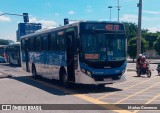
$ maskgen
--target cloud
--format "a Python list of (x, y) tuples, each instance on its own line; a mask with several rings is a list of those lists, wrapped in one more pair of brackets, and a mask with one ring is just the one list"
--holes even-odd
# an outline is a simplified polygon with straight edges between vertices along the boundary
[(124, 14), (126, 15), (122, 15), (124, 16), (120, 18), (120, 21), (125, 21), (130, 22), (137, 23), (138, 19), (138, 16), (137, 15), (129, 14)]
[(76, 13), (74, 11), (70, 11), (69, 10), (68, 14), (72, 15)]
[(89, 13), (93, 11), (92, 9), (87, 9), (87, 13), (88, 11)]
[(12, 20), (8, 17), (4, 16), (0, 16), (0, 22), (10, 22)]
[(93, 12), (92, 7), (93, 6), (87, 6), (86, 12), (87, 11), (89, 13)]
[(53, 4), (49, 3), (44, 4), (48, 7), (52, 7), (52, 5)]
[(160, 27), (156, 26), (158, 27), (150, 27), (147, 29), (151, 32), (156, 33), (158, 31), (160, 31)]
[[(120, 19), (120, 21), (124, 21), (137, 23), (138, 21), (138, 15), (128, 14), (123, 15)], [(152, 17), (142, 16), (142, 21), (150, 21), (148, 22), (160, 21), (160, 17)]]
[(59, 13), (55, 13), (55, 16), (60, 16), (60, 14)]
[(156, 11), (154, 11), (144, 10), (143, 13), (152, 14), (156, 15), (159, 14), (160, 14), (160, 12)]
[(41, 20), (37, 20), (37, 18), (33, 17), (31, 19), (30, 17), (30, 22), (33, 23), (42, 23), (42, 27), (44, 28), (53, 27), (57, 27), (58, 25), (55, 21), (51, 20), (43, 20), (45, 19)]
[[(157, 25), (153, 27), (148, 27), (143, 23), (145, 22), (146, 23), (147, 22), (151, 24), (153, 25), (151, 26), (155, 25), (155, 22), (160, 21), (160, 18), (158, 17), (149, 17), (143, 16), (142, 19), (142, 26), (145, 26), (146, 30), (147, 29), (151, 32), (156, 33), (154, 32), (160, 31), (160, 24), (159, 26)], [(125, 14), (125, 16), (124, 14), (122, 18), (120, 18), (120, 21), (132, 22), (138, 24), (138, 15)]]
[(87, 8), (91, 8), (93, 7), (89, 5), (88, 7), (87, 5)]
[(16, 32), (14, 31), (9, 32), (11, 33), (6, 32), (0, 33), (0, 38), (8, 40), (8, 39), (12, 40), (16, 42)]

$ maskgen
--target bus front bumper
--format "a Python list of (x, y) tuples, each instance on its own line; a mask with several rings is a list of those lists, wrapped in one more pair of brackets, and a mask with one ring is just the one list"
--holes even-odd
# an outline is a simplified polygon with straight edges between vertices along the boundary
[(103, 84), (110, 84), (122, 82), (126, 81), (126, 73), (123, 74), (119, 79), (115, 80), (111, 79), (113, 78), (108, 78), (101, 80), (96, 80), (90, 76), (88, 76), (83, 73), (80, 74), (76, 76), (77, 78), (76, 79), (76, 83), (83, 84), (96, 84), (94, 85)]

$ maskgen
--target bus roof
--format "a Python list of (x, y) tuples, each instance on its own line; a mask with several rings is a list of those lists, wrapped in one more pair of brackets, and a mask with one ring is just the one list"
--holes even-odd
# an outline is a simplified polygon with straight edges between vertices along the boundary
[(0, 45), (0, 47), (3, 47), (7, 45), (5, 45)]
[(20, 45), (20, 42), (15, 42), (17, 43), (13, 43), (6, 45), (9, 46), (15, 46)]
[(32, 36), (39, 35), (45, 33), (51, 32), (56, 30), (60, 30), (66, 28), (74, 26), (77, 26), (81, 23), (113, 23), (118, 24), (116, 23), (121, 24), (122, 24), (122, 23), (114, 21), (78, 21), (80, 22), (70, 23), (72, 24), (67, 24), (63, 26), (61, 26), (54, 28), (46, 29), (48, 28), (39, 30), (37, 32), (22, 36), (20, 37), (22, 38), (31, 37)]

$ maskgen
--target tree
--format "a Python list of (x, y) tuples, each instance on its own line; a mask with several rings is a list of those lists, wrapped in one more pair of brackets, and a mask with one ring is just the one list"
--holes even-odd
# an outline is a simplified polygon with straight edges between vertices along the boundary
[[(132, 38), (136, 37), (137, 36), (138, 26), (137, 24), (130, 22), (121, 22), (125, 25), (126, 33), (126, 34), (128, 41)], [(141, 30), (142, 34), (142, 36), (145, 40), (146, 39), (146, 35), (149, 34), (148, 31), (148, 29), (143, 29)]]
[(7, 45), (11, 43), (14, 43), (14, 41), (10, 40), (0, 39), (0, 45)]
[(154, 49), (153, 45), (156, 40), (157, 40), (158, 34), (159, 33), (144, 33), (143, 32), (142, 37), (144, 37), (144, 38), (148, 43), (149, 48), (147, 49)]
[[(128, 41), (128, 54), (133, 60), (133, 62), (136, 57), (137, 53), (137, 37), (135, 37), (131, 39)], [(144, 38), (141, 38), (141, 47), (142, 53), (145, 52), (148, 47), (147, 42)]]
[(158, 35), (157, 39), (154, 44), (154, 48), (159, 56), (160, 54), (160, 35)]
[(137, 33), (138, 27), (135, 23), (127, 22), (123, 22), (123, 23), (125, 26), (127, 39), (129, 40), (134, 37), (136, 37)]

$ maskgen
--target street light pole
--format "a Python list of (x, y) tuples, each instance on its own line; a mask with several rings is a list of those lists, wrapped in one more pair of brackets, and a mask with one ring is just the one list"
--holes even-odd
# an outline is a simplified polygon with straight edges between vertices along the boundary
[(0, 16), (5, 15), (14, 15), (18, 16), (22, 16), (24, 15), (17, 14), (5, 13), (1, 14), (0, 15)]
[(114, 8), (112, 6), (108, 6), (108, 7), (110, 10), (110, 22), (111, 20), (111, 8)]
[(139, 0), (139, 4), (138, 2), (137, 7), (139, 7), (138, 21), (138, 33), (137, 46), (137, 58), (140, 53), (141, 55), (141, 28), (142, 14), (142, 0)]
[(1, 15), (0, 13), (0, 16), (7, 15), (12, 15), (19, 16), (23, 16), (25, 24), (27, 22), (29, 22), (29, 20), (28, 13), (23, 13), (23, 15), (19, 14), (6, 13), (2, 13)]

